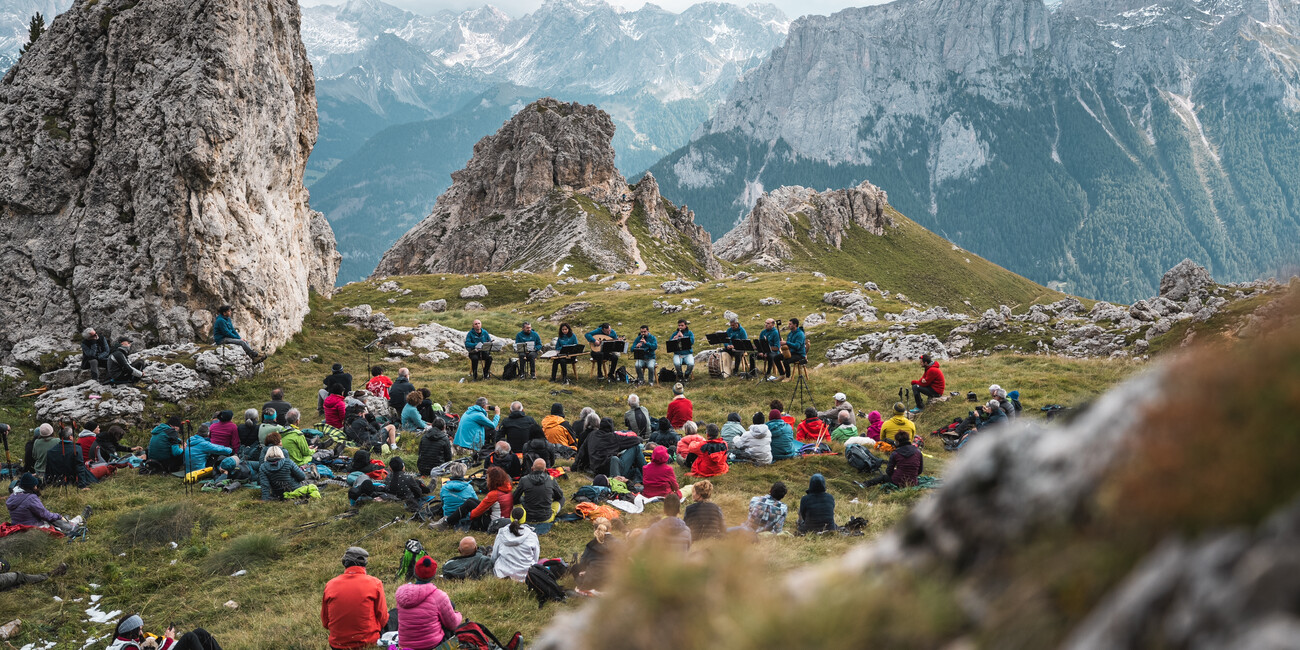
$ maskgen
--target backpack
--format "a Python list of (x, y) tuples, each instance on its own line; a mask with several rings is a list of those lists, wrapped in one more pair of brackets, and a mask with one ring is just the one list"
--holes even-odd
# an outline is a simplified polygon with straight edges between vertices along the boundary
[(536, 596), (540, 610), (548, 601), (563, 602), (566, 597), (565, 591), (558, 583), (553, 573), (547, 568), (539, 564), (535, 564), (529, 568), (525, 580), (528, 590)]
[(873, 473), (882, 467), (884, 462), (869, 452), (865, 446), (861, 445), (849, 445), (845, 452), (845, 456), (849, 465), (860, 473)]
[(412, 580), (415, 578), (414, 569), (416, 563), (423, 557), (427, 555), (424, 548), (418, 539), (411, 538), (405, 543), (401, 560), (396, 575), (396, 580)]
[(658, 371), (657, 381), (662, 384), (666, 383), (670, 385), (676, 382), (677, 379), (676, 374), (672, 369), (665, 367), (661, 367)]
[(799, 456), (810, 455), (814, 455), (831, 454), (832, 452), (828, 444), (824, 443), (819, 444), (813, 443), (805, 443), (797, 452)]
[(630, 383), (631, 379), (625, 367), (619, 366), (610, 377), (608, 381), (622, 383)]
[(505, 365), (501, 373), (500, 379), (505, 380), (513, 380), (518, 378), (519, 374), (519, 365), (517, 359), (511, 359)]
[(508, 644), (502, 645), (492, 633), (480, 623), (465, 621), (453, 633), (460, 650), (517, 650), (522, 647), (522, 633), (516, 632)]

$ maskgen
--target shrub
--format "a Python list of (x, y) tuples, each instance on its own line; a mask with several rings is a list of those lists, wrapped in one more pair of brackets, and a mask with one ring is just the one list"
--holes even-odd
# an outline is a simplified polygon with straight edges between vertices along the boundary
[(114, 531), (129, 545), (163, 544), (172, 541), (179, 541), (187, 537), (196, 524), (201, 524), (201, 512), (189, 503), (182, 502), (149, 506), (123, 514), (114, 522)]
[(42, 531), (30, 530), (0, 538), (0, 558), (4, 558), (12, 563), (17, 559), (41, 557), (47, 555), (57, 542), (51, 535)]
[(215, 574), (228, 574), (243, 569), (251, 569), (260, 564), (278, 559), (282, 551), (282, 542), (273, 535), (262, 533), (250, 533), (232, 540), (225, 548), (209, 557), (206, 563), (207, 570)]

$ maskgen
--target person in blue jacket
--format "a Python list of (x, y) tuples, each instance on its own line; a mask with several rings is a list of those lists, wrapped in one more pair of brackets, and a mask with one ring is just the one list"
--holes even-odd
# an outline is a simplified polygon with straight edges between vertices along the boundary
[(209, 456), (230, 456), (233, 452), (230, 447), (214, 444), (209, 439), (209, 425), (205, 423), (200, 425), (197, 432), (189, 438), (184, 454), (185, 462), (184, 470), (186, 474), (208, 467)]
[(166, 472), (173, 472), (182, 468), (184, 461), (184, 450), (179, 432), (182, 422), (180, 416), (171, 416), (166, 423), (159, 423), (151, 432), (151, 437), (147, 449), (147, 460), (159, 462)]
[[(558, 334), (556, 339), (555, 348), (557, 352), (561, 350), (566, 346), (571, 346), (579, 344), (578, 338), (574, 333), (570, 324), (564, 321), (559, 327)], [(551, 382), (556, 381), (556, 377), (557, 369), (562, 373), (562, 383), (568, 383), (568, 367), (571, 365), (576, 366), (576, 359), (555, 357), (552, 362)]]
[(457, 462), (448, 465), (449, 477), (440, 490), (440, 495), (444, 517), (432, 525), (436, 528), (443, 528), (449, 524), (448, 518), (459, 511), (466, 500), (478, 498), (472, 485), (465, 477), (468, 467), (463, 463)]
[(649, 382), (652, 386), (655, 382), (656, 355), (658, 344), (657, 339), (654, 335), (650, 334), (648, 325), (641, 325), (638, 336), (633, 341), (631, 348), (634, 354), (640, 350), (645, 358), (639, 358), (634, 361), (638, 383), (642, 382), (644, 373), (648, 368), (650, 376)]
[(796, 457), (798, 448), (796, 444), (793, 430), (789, 424), (785, 422), (779, 409), (772, 409), (769, 413), (767, 426), (771, 435), (770, 447), (773, 461), (789, 459)]
[(766, 362), (765, 375), (774, 376), (774, 370), (779, 372), (780, 366), (779, 360), (781, 357), (780, 349), (781, 337), (780, 332), (774, 319), (768, 318), (765, 322), (764, 327), (759, 336), (760, 340), (765, 341), (770, 348), (771, 353), (762, 356)]
[(725, 345), (724, 350), (732, 357), (733, 363), (732, 375), (739, 375), (741, 361), (744, 355), (742, 351), (737, 350), (732, 342), (739, 340), (744, 340), (748, 339), (748, 335), (746, 331), (740, 324), (738, 318), (734, 318), (730, 320), (729, 327), (725, 332), (729, 342)]
[(459, 421), (458, 428), (453, 440), (453, 445), (472, 451), (478, 451), (483, 445), (489, 431), (494, 432), (500, 421), (500, 411), (499, 406), (493, 406), (493, 417), (489, 418), (487, 414), (488, 401), (486, 397), (479, 397), (474, 404), (467, 409)]
[[(530, 322), (523, 322), (521, 331), (515, 335), (515, 348), (518, 355), (520, 377), (524, 377), (524, 368), (526, 363), (529, 370), (529, 378), (536, 379), (535, 362), (541, 350), (542, 344), (539, 334), (533, 330)], [(529, 350), (528, 343), (533, 344)]]
[(267, 357), (254, 350), (250, 344), (242, 338), (233, 325), (232, 316), (232, 307), (228, 305), (223, 305), (218, 308), (218, 315), (214, 322), (213, 331), (214, 343), (218, 345), (231, 344), (240, 346), (249, 357), (253, 359), (253, 363), (259, 363)]
[(778, 357), (778, 363), (784, 376), (783, 382), (791, 379), (793, 365), (803, 362), (806, 358), (806, 338), (805, 333), (797, 318), (790, 318), (786, 343), (791, 353), (791, 357), (785, 360), (784, 355)]
[(479, 379), (478, 369), (480, 360), (483, 364), (483, 380), (491, 379), (490, 371), (492, 358), (489, 348), (492, 340), (491, 335), (483, 329), (481, 321), (477, 319), (473, 321), (472, 328), (465, 336), (465, 347), (471, 362), (472, 374), (475, 382)]
[(686, 342), (684, 347), (673, 355), (672, 360), (679, 382), (689, 382), (695, 364), (693, 351), (694, 337), (693, 332), (690, 331), (688, 322), (680, 318), (676, 331), (669, 340), (682, 340)]
[(618, 335), (607, 322), (603, 324), (587, 333), (585, 337), (591, 347), (591, 358), (593, 363), (597, 363), (597, 378), (601, 378), (605, 375), (601, 371), (599, 364), (603, 362), (610, 362), (607, 369), (608, 375), (613, 376), (619, 362), (619, 353), (607, 351), (597, 351), (596, 335), (600, 335), (614, 339), (618, 339)]

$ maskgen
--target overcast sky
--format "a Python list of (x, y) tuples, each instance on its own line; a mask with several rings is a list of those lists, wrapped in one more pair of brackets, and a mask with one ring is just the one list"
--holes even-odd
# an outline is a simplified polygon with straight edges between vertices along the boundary
[[(494, 0), (487, 2), (480, 0), (384, 0), (389, 3), (419, 13), (431, 13), (444, 9), (450, 9), (458, 11), (479, 7), (485, 4), (491, 4), (511, 15), (518, 16), (532, 11), (541, 5), (541, 0)], [(791, 18), (807, 14), (829, 14), (846, 7), (880, 3), (885, 0), (860, 0), (855, 2), (847, 0), (771, 0), (770, 3), (776, 5)], [(699, 0), (659, 0), (654, 3), (670, 11), (681, 11)], [(646, 3), (634, 1), (609, 0), (611, 4), (631, 10), (639, 8)], [(347, 0), (300, 0), (302, 5), (343, 4)], [(734, 4), (750, 4), (747, 2), (735, 2)]]

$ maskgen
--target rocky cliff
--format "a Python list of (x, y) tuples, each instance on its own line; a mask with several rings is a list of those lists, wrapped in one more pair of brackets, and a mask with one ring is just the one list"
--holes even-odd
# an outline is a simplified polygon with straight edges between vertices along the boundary
[(845, 238), (852, 236), (855, 228), (861, 230), (863, 235), (882, 236), (893, 221), (885, 215), (887, 193), (865, 181), (855, 188), (820, 192), (799, 186), (781, 187), (760, 197), (751, 211), (740, 223), (717, 242), (715, 250), (720, 258), (734, 262), (747, 261), (767, 269), (782, 269), (793, 256), (800, 237), (814, 244), (827, 244), (841, 251)]
[(432, 214), (396, 242), (380, 261), (375, 275), (514, 270), (561, 270), (567, 265), (574, 269), (608, 272), (662, 270), (713, 275), (721, 272), (706, 231), (694, 224), (691, 211), (665, 203), (652, 176), (631, 187), (614, 166), (614, 125), (607, 114), (593, 106), (542, 99), (523, 108), (495, 134), (480, 140), (467, 167), (452, 174), (453, 186), (437, 200)]
[(312, 74), (298, 31), (299, 9), (293, 0), (194, 3), (177, 0), (103, 0), (80, 3), (62, 15), (0, 83), (0, 284), (0, 308), (7, 324), (0, 332), (0, 351), (39, 331), (68, 340), (85, 325), (137, 332), (149, 343), (208, 339), (216, 305), (234, 304), (241, 333), (256, 345), (274, 348), (296, 333), (308, 308), (308, 291), (330, 292), (339, 262), (330, 227), (321, 215), (310, 210), (301, 175), (318, 131)]

